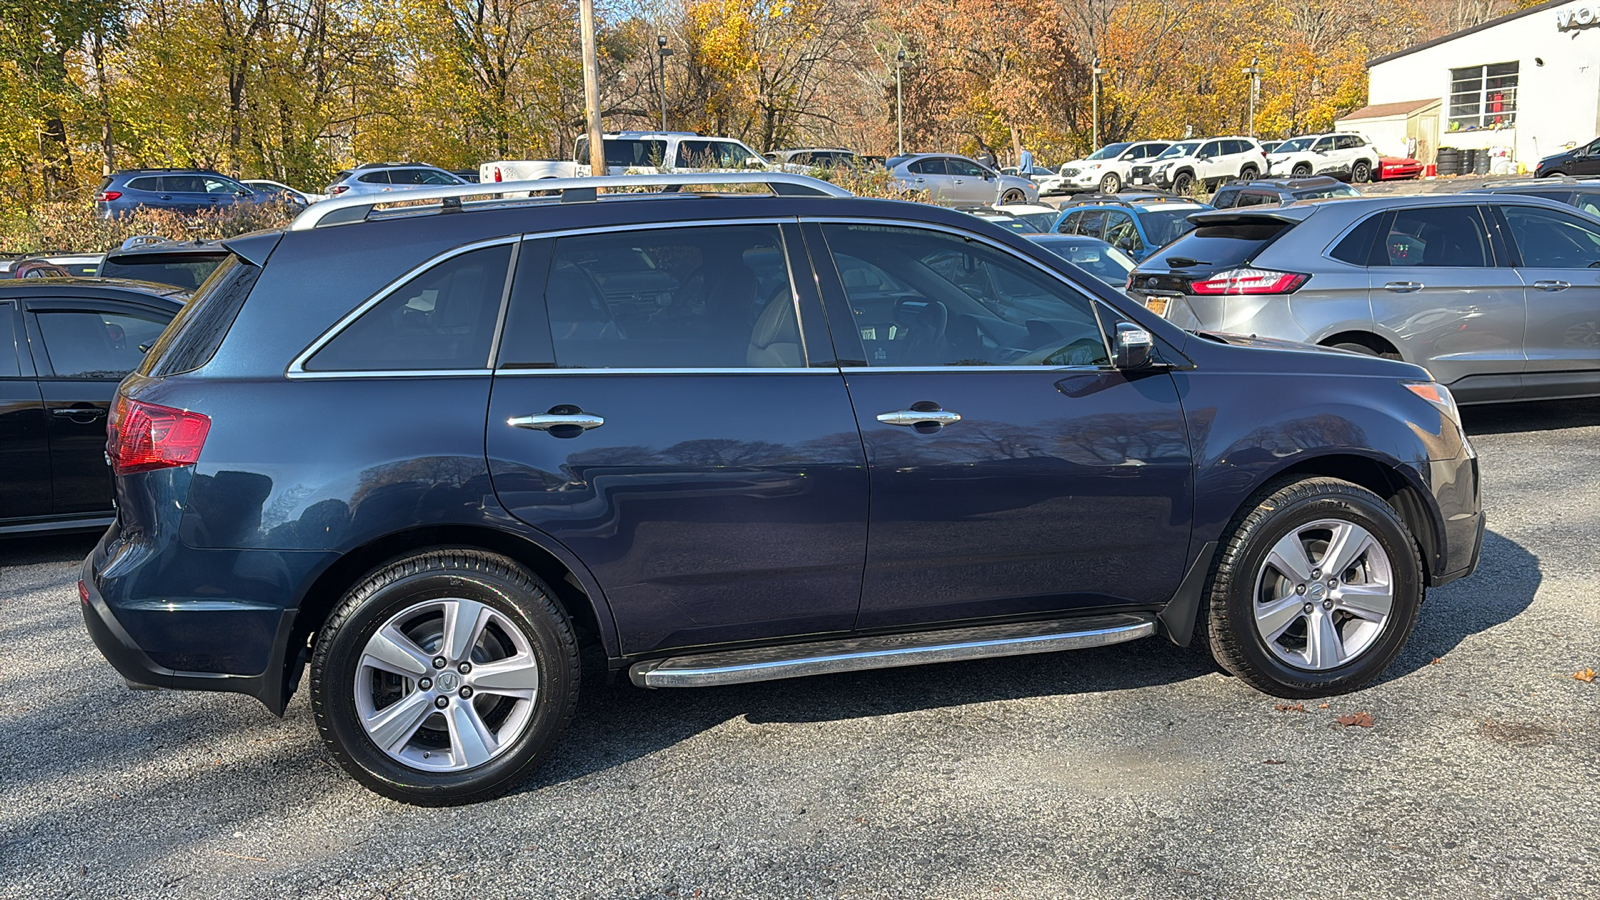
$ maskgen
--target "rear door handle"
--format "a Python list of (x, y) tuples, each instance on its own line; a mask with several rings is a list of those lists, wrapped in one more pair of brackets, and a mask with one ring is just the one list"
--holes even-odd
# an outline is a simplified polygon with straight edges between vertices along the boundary
[(513, 427), (550, 432), (554, 429), (568, 430), (574, 428), (585, 431), (600, 427), (605, 423), (604, 419), (597, 415), (582, 413), (574, 414), (543, 414), (508, 418), (507, 424)]
[(929, 410), (909, 409), (878, 414), (876, 418), (881, 423), (898, 426), (911, 427), (923, 424), (946, 426), (961, 421), (962, 417), (959, 413), (939, 409)]
[(90, 421), (105, 415), (107, 411), (101, 408), (83, 407), (75, 408), (57, 408), (52, 411), (53, 415), (60, 417), (73, 418), (85, 417)]
[(1384, 287), (1386, 290), (1397, 293), (1408, 293), (1417, 291), (1422, 289), (1426, 286), (1422, 282), (1406, 281), (1388, 282)]
[(1569, 282), (1557, 280), (1541, 280), (1534, 283), (1534, 287), (1542, 291), (1551, 292), (1556, 292), (1566, 290), (1572, 286)]

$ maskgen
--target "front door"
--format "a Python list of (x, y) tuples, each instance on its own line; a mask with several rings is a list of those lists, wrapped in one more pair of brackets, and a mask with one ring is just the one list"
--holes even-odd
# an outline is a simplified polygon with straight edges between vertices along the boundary
[(997, 188), (991, 173), (974, 163), (964, 159), (948, 158), (946, 162), (953, 182), (952, 195), (964, 204), (974, 204), (991, 205), (997, 201)]
[(1575, 159), (1571, 170), (1571, 174), (1586, 176), (1600, 175), (1600, 139), (1597, 139), (1586, 147), (1575, 153)]
[(1531, 206), (1509, 205), (1498, 207), (1518, 251), (1516, 271), (1524, 283), (1527, 309), (1526, 351), (1527, 359), (1522, 396), (1532, 398), (1573, 393), (1573, 379), (1589, 383), (1588, 392), (1600, 390), (1600, 228), (1576, 215)]
[(808, 224), (833, 323), (851, 323), (833, 334), (846, 374), (871, 473), (871, 519), (859, 627), (864, 629), (1166, 602), (1180, 581), (1190, 536), (1191, 463), (1182, 411), (1172, 378), (1157, 372), (1131, 379), (1108, 366), (1106, 326), (1089, 297), (1049, 269), (982, 240), (947, 232), (886, 224)]
[(1385, 215), (1372, 258), (1370, 300), (1374, 321), (1396, 344), (1406, 360), (1427, 367), (1435, 379), (1452, 387), (1463, 399), (1475, 401), (1508, 400), (1514, 397), (1527, 361), (1523, 347), (1526, 317), (1523, 286), (1512, 267), (1496, 265), (1496, 256), (1479, 208), (1470, 204), (1433, 207), (1407, 207)]
[[(845, 385), (834, 363), (812, 278), (790, 278), (799, 241), (794, 225), (754, 223), (617, 231), (529, 241), (523, 247), (490, 401), (487, 449), (496, 496), (512, 515), (556, 539), (582, 561), (605, 591), (626, 654), (724, 642), (848, 631), (856, 617), (866, 544), (867, 484), (863, 453)], [(650, 305), (613, 305), (600, 281), (615, 259), (644, 260), (663, 277)]]
[(25, 344), (19, 344), (17, 337), (21, 332), (19, 311), (14, 301), (0, 302), (0, 520), (14, 520), (49, 516), (52, 506), (47, 418)]
[(172, 315), (145, 307), (99, 300), (37, 300), (27, 302), (29, 340), (47, 415), (55, 515), (111, 511), (112, 481), (105, 457), (107, 415), (119, 382), (143, 361), (143, 350), (157, 339)]

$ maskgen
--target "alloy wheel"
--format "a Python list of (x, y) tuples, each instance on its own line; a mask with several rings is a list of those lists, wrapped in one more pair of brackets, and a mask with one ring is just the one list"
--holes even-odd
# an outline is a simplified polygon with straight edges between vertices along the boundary
[(1389, 621), (1394, 605), (1394, 573), (1388, 555), (1373, 534), (1360, 525), (1338, 519), (1321, 519), (1298, 526), (1275, 543), (1257, 573), (1253, 612), (1257, 631), (1268, 651), (1280, 661), (1302, 670), (1327, 671), (1353, 662), (1373, 646)]

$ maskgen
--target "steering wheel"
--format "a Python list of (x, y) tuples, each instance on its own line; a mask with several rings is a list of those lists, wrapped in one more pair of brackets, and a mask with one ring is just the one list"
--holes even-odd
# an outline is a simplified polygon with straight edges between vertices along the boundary
[(901, 355), (906, 364), (916, 365), (933, 358), (944, 344), (949, 318), (948, 308), (940, 301), (903, 298), (895, 301), (892, 311), (892, 318), (895, 323), (906, 327), (910, 336)]

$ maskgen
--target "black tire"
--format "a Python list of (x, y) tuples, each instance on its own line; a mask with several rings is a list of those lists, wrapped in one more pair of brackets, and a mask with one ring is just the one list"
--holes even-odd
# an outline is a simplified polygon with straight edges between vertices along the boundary
[[(1256, 689), (1274, 696), (1297, 699), (1323, 697), (1357, 690), (1385, 671), (1399, 654), (1413, 629), (1424, 594), (1423, 573), (1416, 542), (1397, 512), (1376, 495), (1352, 483), (1333, 478), (1315, 477), (1269, 486), (1237, 515), (1213, 572), (1205, 609), (1201, 613), (1197, 638), (1222, 667)], [(1393, 599), (1388, 617), (1363, 650), (1343, 664), (1321, 670), (1290, 665), (1270, 650), (1256, 623), (1257, 580), (1273, 547), (1296, 529), (1324, 520), (1336, 520), (1357, 525), (1368, 531), (1387, 558)]]
[(1301, 162), (1292, 167), (1291, 176), (1296, 178), (1309, 176), (1312, 170), (1310, 164)]
[[(365, 787), (392, 799), (425, 807), (482, 802), (511, 789), (548, 754), (576, 711), (580, 679), (579, 653), (572, 628), (547, 586), (525, 568), (502, 556), (470, 549), (438, 549), (402, 558), (375, 571), (348, 592), (319, 632), (311, 662), (311, 704), (318, 729), (338, 763)], [(517, 714), (514, 734), (500, 736), (503, 745), (485, 763), (454, 771), (431, 771), (410, 766), (379, 746), (362, 723), (356, 694), (368, 641), (392, 618), (428, 601), (460, 598), (484, 605), (495, 618), (482, 629), (486, 641), (497, 635), (513, 643), (507, 627), (517, 630), (536, 666), (536, 693)], [(472, 703), (486, 719), (509, 702), (514, 709), (520, 701), (497, 696), (490, 688), (480, 687), (473, 700), (445, 697), (446, 703)], [(431, 713), (405, 742), (423, 741), (438, 733), (444, 719)], [(444, 733), (440, 760), (449, 755), (452, 739)], [(420, 680), (398, 690), (407, 696), (416, 695)], [(443, 651), (420, 641), (413, 647), (432, 654)], [(381, 675), (364, 686), (371, 692), (386, 676)], [(437, 677), (442, 692), (449, 665)]]
[(1174, 194), (1183, 195), (1187, 194), (1192, 190), (1194, 183), (1194, 178), (1193, 174), (1186, 171), (1174, 174), (1172, 187)]
[(1008, 189), (1002, 197), (1002, 204), (1017, 204), (1026, 202), (1027, 198), (1023, 191), (1016, 189)]
[(1351, 173), (1353, 181), (1357, 183), (1366, 183), (1371, 179), (1372, 169), (1370, 162), (1364, 160), (1358, 160), (1353, 164)]
[(1122, 180), (1120, 175), (1115, 172), (1109, 172), (1101, 179), (1099, 187), (1101, 193), (1113, 195), (1118, 193), (1122, 185)]
[(1325, 345), (1335, 349), (1343, 350), (1386, 359), (1401, 360), (1401, 356), (1398, 352), (1382, 351), (1366, 344), (1353, 342), (1342, 342)]
[(1254, 165), (1245, 165), (1240, 171), (1239, 179), (1243, 181), (1253, 181), (1259, 177), (1259, 169)]

